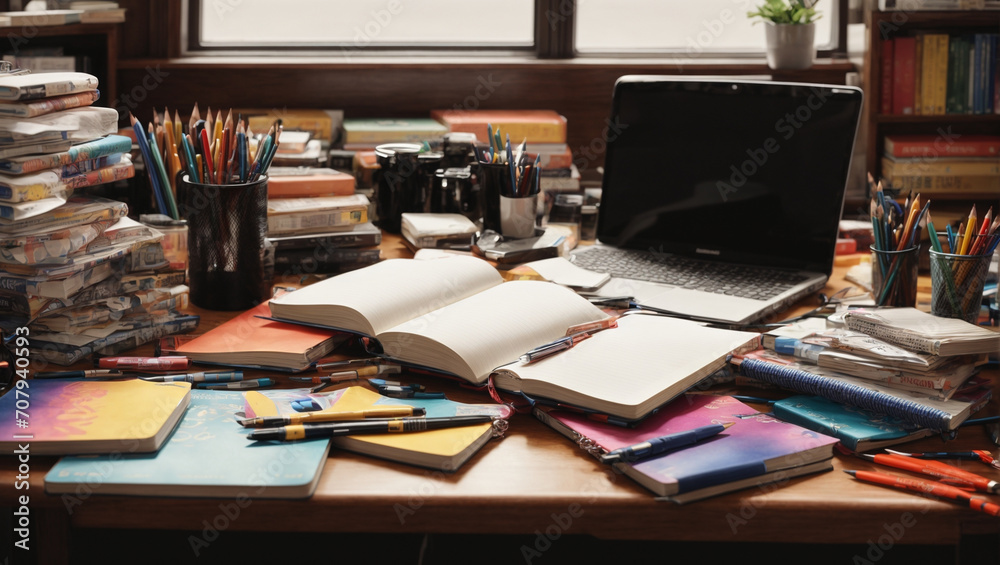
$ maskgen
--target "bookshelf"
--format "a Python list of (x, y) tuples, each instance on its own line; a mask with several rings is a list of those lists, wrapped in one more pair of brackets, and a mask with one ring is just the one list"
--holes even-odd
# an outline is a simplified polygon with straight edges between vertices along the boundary
[(25, 48), (62, 47), (66, 56), (84, 56), (89, 57), (91, 65), (89, 72), (98, 78), (101, 95), (96, 105), (109, 106), (118, 96), (116, 81), (118, 59), (120, 23), (78, 23), (65, 25), (47, 26), (22, 26), (0, 27), (0, 32), (4, 37), (0, 55), (17, 53), (16, 47)]
[[(940, 130), (960, 135), (1000, 135), (1000, 113), (937, 113), (929, 115), (918, 110), (914, 113), (901, 114), (895, 105), (888, 114), (883, 105), (883, 94), (894, 100), (890, 79), (898, 69), (884, 67), (885, 56), (893, 60), (890, 41), (902, 37), (925, 37), (929, 34), (947, 34), (950, 40), (956, 36), (972, 36), (976, 34), (996, 34), (1000, 28), (1000, 10), (940, 11), (875, 11), (866, 13), (868, 48), (866, 52), (864, 77), (866, 94), (865, 124), (866, 128), (866, 170), (879, 179), (882, 175), (882, 159), (884, 155), (884, 140), (887, 135), (939, 135)], [(1000, 202), (1000, 190), (960, 189), (946, 191), (936, 190), (924, 192), (935, 203), (934, 210), (967, 211), (972, 203), (982, 207), (982, 214), (987, 206), (993, 206), (995, 213)], [(919, 75), (921, 66), (918, 57), (915, 74)], [(943, 58), (948, 59), (947, 51)]]

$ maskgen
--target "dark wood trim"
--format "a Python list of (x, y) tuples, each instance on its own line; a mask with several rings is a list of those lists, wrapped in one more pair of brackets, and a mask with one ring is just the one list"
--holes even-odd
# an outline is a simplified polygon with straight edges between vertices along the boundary
[(576, 0), (536, 0), (535, 25), (535, 40), (537, 57), (543, 59), (567, 59), (575, 56), (575, 38), (574, 29)]

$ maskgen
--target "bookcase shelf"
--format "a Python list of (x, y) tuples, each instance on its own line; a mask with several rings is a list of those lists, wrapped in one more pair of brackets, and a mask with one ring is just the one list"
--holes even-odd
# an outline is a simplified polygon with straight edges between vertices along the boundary
[(92, 66), (90, 73), (98, 78), (101, 95), (96, 105), (109, 106), (118, 95), (116, 80), (118, 61), (120, 23), (79, 23), (65, 25), (0, 27), (4, 42), (0, 50), (0, 56), (7, 54), (16, 54), (20, 49), (40, 47), (63, 47), (66, 55), (90, 57)]
[[(865, 70), (864, 75), (866, 98), (865, 118), (866, 168), (876, 179), (880, 178), (885, 135), (902, 134), (935, 134), (942, 130), (958, 135), (975, 134), (1000, 135), (1000, 114), (960, 114), (956, 113), (932, 115), (912, 114), (886, 114), (881, 112), (883, 92), (883, 54), (889, 40), (899, 37), (913, 36), (923, 33), (954, 34), (997, 33), (1000, 28), (1000, 10), (912, 11), (875, 11), (866, 13), (868, 40), (868, 48), (865, 55)], [(974, 203), (995, 206), (1000, 205), (1000, 191), (993, 193), (987, 191), (957, 192), (935, 192), (930, 198), (943, 203), (949, 201), (956, 206)]]

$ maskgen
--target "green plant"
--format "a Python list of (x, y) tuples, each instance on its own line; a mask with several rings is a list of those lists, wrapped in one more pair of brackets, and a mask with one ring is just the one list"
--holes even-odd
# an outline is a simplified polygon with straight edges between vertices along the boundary
[(751, 18), (757, 17), (776, 24), (809, 24), (820, 18), (822, 14), (817, 14), (814, 7), (818, 0), (766, 0), (764, 4), (759, 5), (756, 11), (748, 12), (747, 16)]

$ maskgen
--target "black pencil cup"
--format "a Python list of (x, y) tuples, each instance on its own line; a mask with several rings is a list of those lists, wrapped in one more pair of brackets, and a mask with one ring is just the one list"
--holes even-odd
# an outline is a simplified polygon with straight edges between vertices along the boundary
[[(536, 236), (538, 194), (532, 191), (515, 189), (510, 166), (504, 163), (478, 163), (472, 168), (475, 173), (480, 195), (484, 230), (492, 230), (507, 238), (519, 239)], [(535, 170), (522, 183), (529, 187), (534, 181)]]
[(244, 184), (222, 185), (192, 183), (185, 174), (178, 185), (179, 213), (188, 221), (188, 249), (189, 253), (188, 276), (191, 302), (200, 307), (211, 310), (246, 310), (268, 299), (273, 265), (269, 270), (264, 259), (267, 230), (267, 176), (262, 176), (258, 181)]

